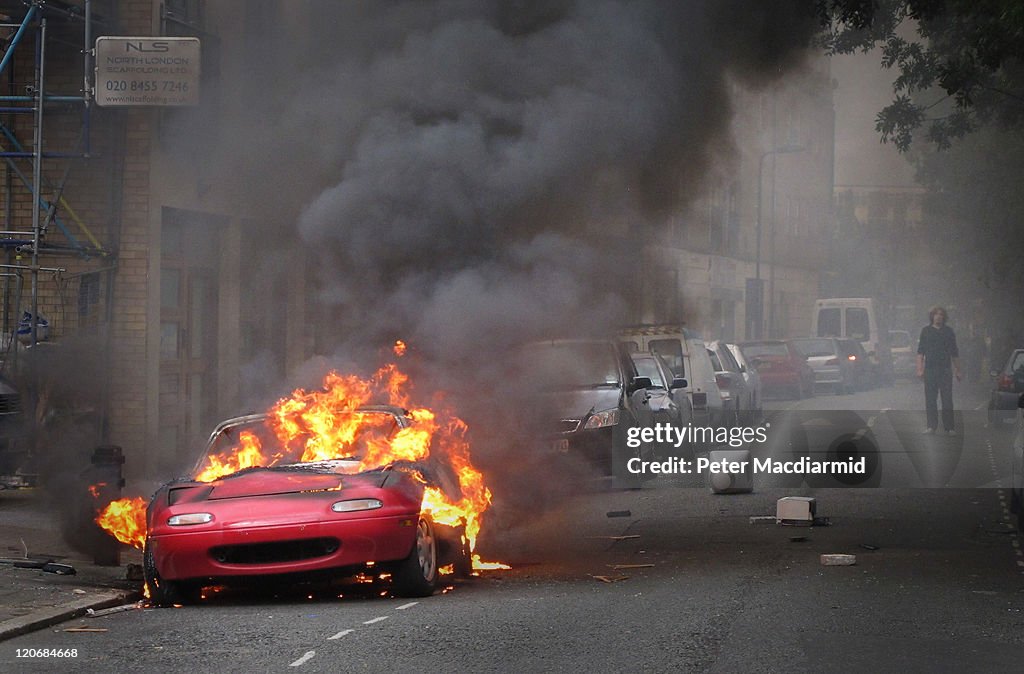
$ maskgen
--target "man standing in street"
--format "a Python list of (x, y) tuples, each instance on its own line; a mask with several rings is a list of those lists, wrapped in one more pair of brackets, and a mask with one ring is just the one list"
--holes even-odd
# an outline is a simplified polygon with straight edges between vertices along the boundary
[(955, 436), (952, 391), (952, 379), (954, 375), (959, 382), (961, 375), (958, 349), (954, 331), (946, 324), (947, 314), (944, 308), (936, 306), (929, 310), (930, 324), (922, 329), (917, 350), (917, 376), (924, 381), (927, 426), (923, 433), (930, 434), (935, 433), (938, 425), (937, 397), (941, 396), (942, 414), (942, 425), (946, 434)]

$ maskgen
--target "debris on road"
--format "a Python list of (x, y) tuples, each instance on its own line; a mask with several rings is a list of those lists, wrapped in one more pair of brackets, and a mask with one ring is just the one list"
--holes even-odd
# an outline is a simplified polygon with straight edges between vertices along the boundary
[(820, 557), (820, 563), (824, 566), (850, 566), (856, 564), (856, 556), (848, 554), (822, 554)]
[(809, 539), (808, 538), (807, 536), (792, 536), (789, 538), (790, 542), (805, 542)]
[(879, 550), (879, 546), (872, 545), (870, 544), (863, 543), (859, 545), (861, 546), (860, 547), (866, 550), (873, 551)]
[(606, 517), (610, 518), (631, 517), (631, 510), (622, 510), (620, 511), (610, 511), (606, 513)]
[(816, 500), (812, 497), (805, 497), (790, 496), (779, 498), (777, 502), (776, 523), (791, 526), (812, 526), (815, 520)]
[(136, 602), (100, 610), (87, 609), (86, 614), (89, 618), (100, 617), (121, 612), (143, 608), (144, 604), (141, 600)]
[(750, 524), (776, 522), (776, 516), (751, 516), (749, 519)]
[(648, 563), (644, 564), (621, 564), (607, 565), (614, 570), (640, 569), (641, 568), (652, 568), (656, 565), (652, 563)]
[(612, 583), (621, 581), (629, 579), (629, 576), (625, 575), (610, 576), (598, 575), (594, 575), (591, 577), (605, 583)]
[(72, 590), (72, 593), (82, 595), (86, 594), (86, 591), (81, 589), (76, 588)]
[(640, 535), (610, 535), (606, 536), (588, 536), (584, 538), (591, 539), (596, 539), (617, 541), (626, 540), (636, 539), (640, 538)]

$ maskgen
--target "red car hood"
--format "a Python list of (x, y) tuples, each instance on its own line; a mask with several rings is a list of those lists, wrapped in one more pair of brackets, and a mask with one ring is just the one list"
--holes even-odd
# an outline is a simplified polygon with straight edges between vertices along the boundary
[(306, 492), (335, 491), (343, 488), (362, 486), (373, 487), (381, 487), (387, 475), (380, 472), (352, 475), (312, 472), (300, 469), (288, 470), (256, 469), (235, 474), (212, 483), (212, 489), (205, 498), (210, 500)]

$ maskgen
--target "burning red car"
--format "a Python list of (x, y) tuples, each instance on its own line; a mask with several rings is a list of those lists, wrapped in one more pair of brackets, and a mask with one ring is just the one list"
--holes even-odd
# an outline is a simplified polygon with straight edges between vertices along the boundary
[(144, 571), (154, 603), (165, 605), (196, 600), (203, 586), (258, 576), (324, 573), (352, 575), (372, 565), (375, 573), (390, 572), (395, 594), (420, 597), (434, 592), (441, 566), (449, 564), (468, 572), (470, 562), (464, 527), (437, 524), (423, 504), (426, 481), (458, 490), (458, 484), (437, 475), (434, 465), (393, 463), (362, 471), (360, 457), (401, 434), (413, 433), (415, 422), (402, 408), (372, 405), (347, 414), (358, 418), (348, 443), (353, 455), (335, 459), (304, 461), (250, 467), (216, 477), (219, 456), (231, 456), (240, 462), (256, 446), (264, 457), (276, 450), (267, 415), (252, 415), (229, 420), (217, 426), (191, 479), (171, 482), (158, 489), (147, 508)]

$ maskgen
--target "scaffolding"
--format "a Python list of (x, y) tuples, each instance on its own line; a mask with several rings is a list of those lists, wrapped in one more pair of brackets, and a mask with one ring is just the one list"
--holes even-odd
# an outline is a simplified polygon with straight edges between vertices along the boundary
[[(73, 163), (92, 157), (93, 87), (93, 42), (95, 29), (108, 30), (113, 26), (94, 12), (94, 1), (23, 0), (19, 2), (0, 1), (0, 82), (8, 83), (7, 92), (0, 96), (0, 155), (6, 167), (5, 196), (5, 224), (0, 229), (0, 247), (7, 256), (0, 266), (3, 307), (0, 328), (3, 332), (4, 368), (17, 359), (18, 339), (31, 346), (46, 338), (45, 314), (41, 313), (41, 283), (51, 275), (55, 286), (50, 296), (59, 298), (58, 312), (66, 312), (65, 295), (71, 283), (79, 284), (79, 304), (97, 292), (98, 272), (114, 270), (114, 251), (104, 246), (64, 197)], [(80, 52), (82, 77), (80, 90), (72, 93), (51, 92), (47, 58), (53, 49), (62, 49), (66, 57), (69, 48)], [(51, 150), (44, 134), (48, 113), (59, 109), (62, 114), (77, 111), (81, 119), (74, 147)], [(86, 260), (100, 260), (102, 269), (69, 274), (63, 265), (42, 265), (44, 257), (71, 255)], [(16, 188), (26, 191), (31, 204), (31, 227), (16, 226), (14, 209)], [(22, 93), (16, 89), (15, 66), (32, 68), (31, 82)], [(26, 143), (17, 134), (31, 126), (31, 140)], [(63, 241), (55, 241), (50, 228), (58, 230)], [(27, 307), (23, 306), (26, 280), (29, 292)], [(108, 313), (111, 278), (107, 275)], [(113, 10), (113, 3), (107, 2), (101, 9)], [(20, 121), (31, 114), (31, 125)]]

